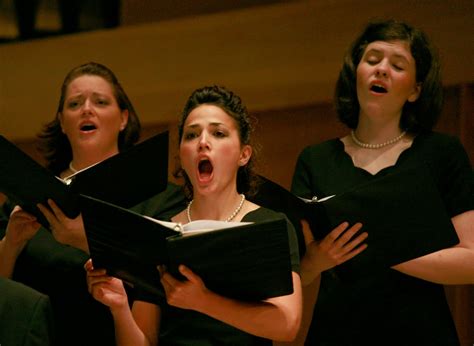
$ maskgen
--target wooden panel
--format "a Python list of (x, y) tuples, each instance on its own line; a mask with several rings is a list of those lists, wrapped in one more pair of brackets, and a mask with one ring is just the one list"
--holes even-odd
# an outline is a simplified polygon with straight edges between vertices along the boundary
[(474, 84), (463, 84), (460, 88), (460, 126), (459, 135), (470, 157), (471, 162), (474, 166)]
[[(474, 88), (472, 84), (445, 88), (445, 97), (443, 111), (436, 128), (437, 131), (448, 133), (459, 136), (471, 160), (471, 164), (474, 164)], [(474, 343), (474, 285), (454, 285), (445, 287), (446, 294), (457, 329), (462, 346), (472, 346)]]
[(117, 74), (143, 120), (149, 123), (165, 123), (174, 121), (191, 90), (206, 84), (223, 84), (240, 94), (252, 110), (283, 109), (331, 100), (337, 73), (341, 66), (343, 54), (354, 37), (368, 21), (374, 18), (394, 17), (408, 21), (422, 28), (432, 37), (442, 56), (444, 82), (448, 85), (472, 82), (474, 78), (474, 46), (470, 43), (474, 34), (472, 19), (474, 4), (473, 0), (445, 1), (419, 1), (341, 0), (337, 1), (301, 0), (244, 8), (236, 10), (123, 27), (19, 43), (5, 44), (0, 46), (0, 132), (9, 138), (30, 138), (55, 113), (60, 83), (66, 73), (74, 66), (91, 60), (101, 62), (111, 67)]
[(331, 103), (321, 103), (302, 107), (273, 110), (261, 112), (255, 112), (255, 116), (257, 120), (256, 129), (254, 137), (260, 147), (259, 159), (260, 163), (260, 172), (264, 175), (289, 189), (296, 162), (297, 157), (303, 148), (311, 144), (315, 144), (334, 137), (343, 135), (346, 131), (343, 125), (338, 122), (335, 112)]
[[(446, 293), (461, 342), (462, 346), (470, 346), (474, 345), (474, 285), (457, 285), (446, 287)], [(470, 158), (472, 164), (474, 165), (474, 84), (466, 84), (455, 88), (456, 95), (457, 117), (457, 132)], [(447, 130), (452, 128), (446, 121), (443, 128)]]
[(177, 2), (174, 0), (142, 0), (138, 1), (134, 0), (121, 0), (121, 25), (132, 25), (168, 20), (174, 18), (221, 12), (243, 8), (281, 2), (287, 2), (295, 0), (241, 0), (237, 1), (233, 0), (208, 0), (204, 1), (188, 0), (181, 0)]

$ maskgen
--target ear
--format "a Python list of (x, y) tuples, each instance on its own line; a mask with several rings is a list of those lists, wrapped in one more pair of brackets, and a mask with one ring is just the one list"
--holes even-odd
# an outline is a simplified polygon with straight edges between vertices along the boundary
[(121, 113), (121, 118), (120, 131), (124, 130), (127, 125), (129, 116), (129, 111), (127, 110), (123, 110)]
[(252, 147), (249, 145), (244, 145), (242, 148), (239, 160), (239, 166), (244, 166), (247, 164), (251, 157), (252, 153)]
[(414, 89), (410, 95), (409, 96), (407, 101), (410, 102), (415, 102), (418, 98), (420, 95), (422, 87), (422, 85), (421, 83), (417, 83), (414, 88)]

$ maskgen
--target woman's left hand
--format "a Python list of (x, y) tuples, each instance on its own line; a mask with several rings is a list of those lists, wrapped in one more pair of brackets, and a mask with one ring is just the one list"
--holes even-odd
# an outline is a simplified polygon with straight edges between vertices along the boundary
[(53, 200), (49, 199), (48, 202), (50, 209), (39, 203), (38, 207), (49, 223), (54, 238), (60, 243), (78, 248), (88, 253), (89, 253), (88, 243), (86, 238), (82, 215), (80, 215), (73, 219), (67, 217)]
[(161, 282), (165, 291), (168, 304), (184, 309), (190, 309), (199, 311), (201, 306), (205, 304), (206, 298), (210, 292), (206, 287), (201, 278), (184, 265), (180, 265), (178, 269), (182, 275), (187, 279), (182, 282), (171, 275), (171, 274), (162, 268), (160, 268)]

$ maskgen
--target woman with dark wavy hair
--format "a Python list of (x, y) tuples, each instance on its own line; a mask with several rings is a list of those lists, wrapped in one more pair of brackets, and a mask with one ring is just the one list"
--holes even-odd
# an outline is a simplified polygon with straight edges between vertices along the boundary
[[(291, 294), (269, 298), (263, 301), (243, 301), (224, 296), (207, 288), (206, 283), (188, 267), (180, 265), (179, 270), (186, 280), (179, 280), (166, 271), (161, 273), (161, 282), (164, 288), (165, 297), (161, 300), (137, 291), (132, 310), (128, 309), (126, 294), (120, 281), (106, 276), (103, 270), (93, 269), (91, 261), (87, 263), (89, 289), (95, 298), (109, 306), (114, 318), (117, 333), (120, 342), (136, 345), (236, 345), (272, 345), (272, 340), (291, 341), (296, 336), (301, 320), (301, 287), (299, 275), (299, 259), (296, 235), (291, 224), (287, 219), (287, 229), (290, 245), (293, 290)], [(252, 129), (246, 109), (237, 95), (223, 87), (211, 86), (195, 90), (186, 103), (179, 126), (179, 154), (181, 166), (180, 174), (185, 177), (190, 200), (186, 208), (171, 218), (173, 222), (185, 224), (194, 220), (208, 220), (261, 222), (283, 217), (280, 213), (258, 206), (247, 199), (247, 195), (252, 189), (253, 177), (251, 135)]]
[[(258, 176), (255, 171), (257, 153), (254, 145), (251, 141), (251, 135), (253, 128), (250, 117), (245, 106), (242, 103), (240, 98), (230, 91), (222, 87), (215, 86), (213, 87), (208, 87), (196, 90), (189, 98), (184, 108), (178, 128), (179, 141), (181, 142), (183, 135), (185, 121), (191, 112), (197, 107), (203, 104), (211, 104), (217, 106), (226, 112), (238, 125), (238, 129), (241, 142), (244, 145), (251, 145), (253, 153), (246, 165), (239, 167), (237, 174), (237, 192), (244, 193), (248, 196), (253, 196), (258, 188), (259, 180)], [(189, 197), (192, 196), (193, 188), (188, 176), (182, 167), (178, 167), (174, 174), (176, 178), (184, 178), (185, 182), (185, 188)]]
[[(349, 135), (308, 147), (299, 155), (292, 183), (292, 192), (303, 197), (338, 195), (355, 187), (414, 166), (427, 164), (447, 213), (450, 217), (460, 242), (455, 246), (398, 264), (375, 273), (360, 275), (353, 281), (342, 280), (337, 266), (345, 249), (338, 239), (327, 237), (321, 241), (314, 241), (308, 232), (306, 254), (301, 263), (302, 283), (320, 280), (319, 292), (306, 344), (333, 346), (362, 345), (460, 345), (441, 284), (474, 284), (474, 176), (467, 154), (457, 138), (432, 131), (442, 107), (442, 88), (439, 62), (436, 52), (423, 32), (403, 22), (388, 20), (369, 24), (354, 42), (345, 56), (336, 87), (335, 100), (338, 117), (349, 129)], [(407, 227), (403, 232), (417, 232)], [(429, 209), (430, 203), (418, 206)], [(370, 250), (370, 245), (370, 233), (366, 241)], [(408, 215), (398, 217), (410, 219)]]

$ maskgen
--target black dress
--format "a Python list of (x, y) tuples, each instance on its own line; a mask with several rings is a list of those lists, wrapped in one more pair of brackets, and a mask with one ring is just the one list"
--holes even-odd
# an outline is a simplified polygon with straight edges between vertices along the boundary
[[(437, 345), (441, 346), (460, 345), (446, 300), (443, 286), (402, 274), (389, 268), (372, 275), (367, 275), (351, 281), (344, 281), (336, 269), (323, 272), (320, 290), (306, 344), (317, 345), (347, 346), (352, 345)], [(355, 167), (350, 157), (344, 150), (344, 144), (337, 138), (305, 149), (298, 158), (292, 185), (292, 192), (297, 195), (308, 198), (315, 196), (322, 197), (341, 193), (353, 187), (381, 176), (424, 161), (430, 169), (447, 211), (451, 217), (474, 209), (474, 175), (465, 151), (457, 138), (446, 135), (431, 132), (416, 136), (411, 147), (402, 153), (394, 166), (388, 167), (373, 175), (362, 169)]]
[[(172, 307), (167, 304), (165, 299), (158, 298), (150, 295), (145, 292), (136, 292), (136, 299), (159, 305), (161, 308), (161, 317), (159, 341), (159, 345), (187, 345), (200, 346), (223, 345), (247, 346), (260, 345), (272, 346), (272, 341), (251, 335), (231, 326), (199, 312)], [(281, 218), (284, 215), (265, 208), (260, 208), (245, 215), (242, 222), (257, 222), (268, 221)], [(299, 255), (296, 235), (290, 222), (288, 222), (288, 232), (290, 247), (290, 251), (292, 266), (292, 271), (299, 273)]]
[[(86, 277), (83, 266), (90, 256), (79, 249), (58, 243), (47, 229), (41, 228), (29, 242), (18, 258), (12, 278), (49, 296), (53, 309), (55, 329), (57, 333), (56, 338), (58, 345), (115, 345), (113, 321), (109, 308), (94, 299), (87, 290)], [(183, 209), (185, 201), (181, 188), (170, 183), (166, 190), (137, 205), (132, 209), (140, 213), (157, 218), (168, 218)], [(0, 240), (4, 236), (12, 206), (7, 201), (0, 213)]]

